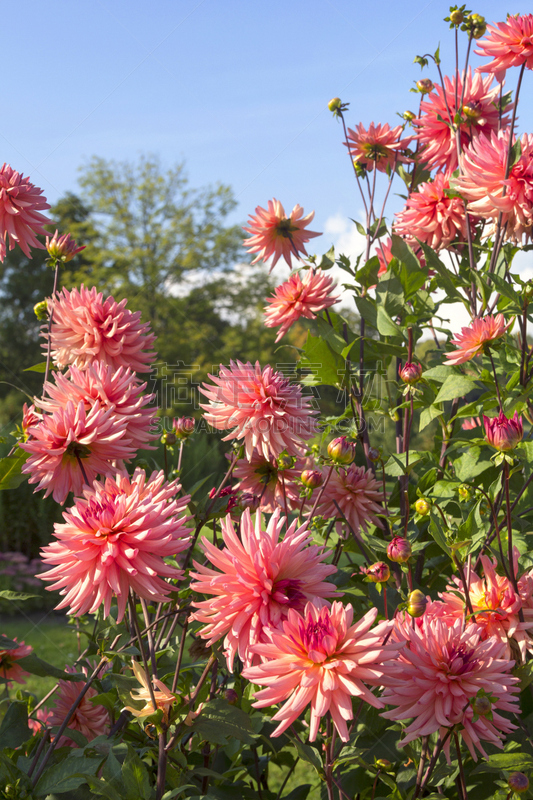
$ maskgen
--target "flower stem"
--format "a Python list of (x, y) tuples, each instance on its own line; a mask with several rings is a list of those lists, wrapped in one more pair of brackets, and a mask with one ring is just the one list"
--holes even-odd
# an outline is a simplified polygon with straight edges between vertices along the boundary
[(48, 379), (51, 356), (51, 330), (53, 319), (53, 314), (55, 298), (57, 287), (59, 267), (59, 262), (56, 262), (54, 277), (53, 289), (49, 316), (47, 336), (47, 355), (45, 372), (43, 384), (43, 398), (44, 396), (44, 387)]

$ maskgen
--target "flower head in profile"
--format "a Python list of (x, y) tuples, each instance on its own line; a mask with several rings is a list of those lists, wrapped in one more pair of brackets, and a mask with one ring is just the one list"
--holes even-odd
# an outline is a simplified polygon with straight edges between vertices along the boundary
[(277, 508), (285, 511), (285, 500), (289, 510), (294, 510), (301, 501), (299, 494), (299, 478), (303, 461), (298, 459), (293, 467), (283, 468), (275, 458), (266, 458), (254, 448), (250, 461), (243, 459), (238, 460), (233, 471), (233, 477), (238, 480), (236, 487), (239, 491), (257, 498), (260, 507), (264, 513), (272, 513)]
[(302, 254), (307, 256), (305, 245), (309, 240), (322, 234), (305, 229), (314, 218), (314, 211), (306, 216), (302, 207), (296, 204), (288, 218), (281, 203), (275, 199), (268, 202), (268, 210), (258, 206), (255, 210), (255, 216), (251, 215), (248, 226), (243, 229), (252, 236), (244, 241), (245, 248), (252, 254), (257, 254), (251, 264), (260, 261), (264, 262), (273, 257), (271, 270), (281, 257), (292, 267), (292, 256), (299, 260)]
[(17, 663), (20, 659), (24, 658), (33, 652), (33, 648), (23, 642), (18, 643), (16, 638), (12, 639), (18, 646), (7, 649), (1, 649), (1, 641), (0, 644), (0, 678), (6, 680), (10, 687), (12, 681), (24, 684), (25, 682), (24, 677), (29, 674)]
[(523, 425), (522, 418), (515, 412), (513, 418), (508, 418), (502, 411), (498, 416), (493, 419), (483, 415), (483, 419), (486, 438), (488, 443), (497, 450), (504, 452), (511, 451), (519, 444), (523, 437)]
[[(418, 129), (417, 137), (423, 149), (419, 158), (431, 169), (442, 169), (449, 173), (455, 170), (458, 166), (456, 135), (450, 124), (450, 113), (453, 120), (459, 110), (461, 117), (459, 128), (462, 151), (480, 133), (487, 135), (509, 124), (509, 116), (503, 116), (500, 123), (500, 115), (498, 110), (500, 86), (491, 87), (493, 80), (491, 75), (484, 79), (479, 73), (473, 75), (469, 69), (463, 88), (462, 77), (444, 77), (444, 87), (436, 85), (431, 93), (427, 95), (421, 103), (421, 115), (412, 122)], [(462, 98), (461, 108), (456, 108)]]
[(481, 426), (481, 422), (479, 417), (471, 417), (463, 420), (461, 427), (464, 431), (473, 430), (477, 428)]
[(467, 209), (470, 216), (497, 222), (501, 213), (501, 221), (505, 229), (505, 238), (518, 244), (533, 238), (533, 135), (525, 133), (520, 140), (520, 155), (510, 168), (506, 178), (507, 156), (509, 141), (509, 130), (485, 136), (481, 134), (461, 155), (461, 173), (454, 183), (455, 187), (467, 201)]
[(279, 703), (285, 703), (271, 719), (280, 723), (271, 736), (277, 736), (283, 732), (311, 705), (309, 740), (315, 741), (321, 719), (328, 711), (342, 741), (349, 741), (347, 722), (353, 718), (352, 697), (360, 698), (374, 707), (381, 708), (384, 704), (366, 687), (382, 684), (385, 663), (397, 656), (398, 643), (383, 644), (392, 624), (384, 621), (371, 630), (377, 615), (377, 609), (372, 609), (354, 624), (352, 605), (343, 606), (338, 600), (329, 608), (323, 603), (308, 603), (302, 615), (292, 608), (280, 629), (269, 631), (269, 642), (255, 645), (254, 652), (261, 656), (263, 663), (243, 670), (243, 676), (254, 683), (267, 687), (256, 693), (254, 707), (263, 708)]
[[(140, 323), (141, 312), (133, 312), (126, 308), (127, 300), (116, 302), (112, 296), (104, 298), (102, 293), (98, 293), (95, 287), (89, 290), (82, 285), (79, 290), (75, 288), (70, 292), (65, 288), (53, 298), (48, 300), (49, 313), (54, 314), (51, 329), (51, 353), (54, 364), (60, 369), (72, 364), (82, 370), (97, 360), (101, 361), (115, 369), (122, 367), (131, 369), (137, 372), (149, 372), (156, 356), (153, 346), (156, 337), (150, 331), (149, 323)], [(46, 332), (43, 337), (49, 338)]]
[(382, 527), (377, 515), (384, 513), (380, 503), (382, 499), (382, 491), (380, 485), (374, 477), (371, 470), (353, 464), (346, 468), (339, 468), (333, 471), (325, 486), (322, 496), (317, 509), (317, 514), (326, 519), (337, 519), (337, 530), (342, 531), (344, 518), (352, 530), (357, 532), (361, 529), (367, 531), (370, 524)]
[(527, 69), (533, 69), (533, 14), (509, 16), (506, 21), (487, 26), (487, 36), (476, 44), (479, 49), (475, 50), (476, 54), (493, 59), (488, 64), (477, 68), (479, 72), (493, 73), (499, 83), (504, 79), (506, 70), (524, 64)]
[(85, 249), (85, 245), (81, 246), (77, 246), (76, 242), (72, 238), (70, 233), (64, 234), (60, 236), (57, 228), (52, 238), (47, 235), (46, 242), (46, 248), (51, 258), (66, 263), (72, 260), (76, 254)]
[(385, 172), (389, 169), (394, 169), (395, 163), (407, 163), (412, 160), (404, 152), (413, 138), (411, 136), (402, 140), (403, 126), (399, 125), (391, 129), (388, 123), (375, 125), (372, 121), (367, 130), (361, 122), (353, 130), (349, 128), (346, 145), (354, 162), (371, 172), (375, 166), (378, 171)]
[[(125, 706), (125, 710), (129, 711), (135, 717), (140, 718), (151, 715), (158, 709), (163, 709), (163, 718), (168, 725), (170, 709), (176, 700), (176, 695), (169, 691), (163, 682), (156, 678), (150, 679), (148, 675), (135, 659), (132, 663), (132, 668), (136, 678), (141, 685), (141, 688), (135, 689), (131, 692), (132, 701), (145, 704), (141, 709), (130, 706)], [(150, 680), (152, 681), (152, 686), (156, 707), (154, 709), (150, 688)]]
[(291, 608), (302, 612), (307, 601), (316, 597), (330, 597), (336, 594), (335, 585), (324, 580), (336, 571), (335, 566), (324, 563), (329, 553), (324, 553), (323, 548), (313, 545), (306, 524), (298, 528), (296, 519), (290, 526), (282, 540), (281, 535), (285, 520), (277, 509), (271, 517), (266, 530), (262, 528), (260, 511), (255, 515), (255, 525), (249, 511), (245, 509), (241, 521), (241, 538), (237, 537), (230, 516), (222, 521), (222, 531), (225, 547), (220, 551), (206, 539), (202, 539), (202, 548), (215, 569), (195, 563), (196, 573), (192, 573), (197, 582), (190, 585), (195, 592), (213, 596), (206, 600), (193, 602), (196, 609), (192, 618), (206, 625), (199, 633), (210, 645), (223, 637), (228, 667), (231, 671), (236, 653), (246, 666), (260, 661), (252, 649), (256, 643), (266, 641), (266, 628), (279, 627)]
[(118, 622), (123, 618), (130, 590), (150, 601), (165, 602), (173, 588), (164, 578), (179, 579), (183, 572), (163, 561), (167, 557), (175, 556), (184, 550), (189, 542), (188, 517), (183, 516), (189, 497), (177, 498), (180, 487), (176, 481), (166, 482), (162, 471), (147, 478), (143, 470), (137, 468), (132, 478), (122, 472), (102, 483), (95, 481), (63, 516), (65, 523), (55, 523), (55, 540), (41, 551), (41, 557), (49, 570), (38, 577), (54, 583), (48, 589), (60, 591), (64, 598), (56, 608), (68, 608), (70, 614), (94, 613), (103, 605), (104, 617), (109, 615), (113, 596), (118, 598)]
[(40, 422), (27, 428), (28, 440), (20, 443), (20, 447), (31, 455), (23, 466), (23, 472), (30, 475), (29, 484), (38, 484), (35, 491), (45, 489), (45, 497), (52, 493), (56, 502), (63, 504), (69, 492), (80, 493), (84, 485), (91, 483), (99, 475), (105, 475), (116, 470), (116, 463), (134, 458), (135, 450), (125, 437), (126, 421), (114, 414), (113, 408), (103, 409), (97, 400), (87, 413), (82, 399), (76, 404), (69, 400), (64, 407), (58, 407), (50, 414), (45, 414)]
[(37, 240), (36, 235), (46, 236), (46, 232), (43, 226), (52, 222), (49, 218), (40, 212), (50, 208), (42, 194), (42, 190), (31, 183), (29, 179), (12, 169), (8, 164), (4, 163), (0, 171), (0, 262), (4, 261), (6, 254), (6, 243), (9, 236), (9, 250), (13, 250), (17, 243), (27, 257), (31, 258), (30, 247), (43, 249), (43, 245)]
[(460, 332), (450, 343), (456, 346), (456, 350), (445, 354), (449, 365), (456, 365), (468, 362), (478, 355), (485, 353), (487, 348), (503, 336), (509, 328), (511, 321), (506, 325), (502, 313), (495, 316), (489, 315), (483, 318), (475, 318), (469, 327), (463, 327)]
[[(397, 635), (408, 643), (394, 662), (390, 663), (382, 683), (385, 687), (382, 700), (394, 709), (381, 713), (385, 718), (395, 720), (413, 720), (404, 730), (405, 737), (398, 743), (403, 746), (417, 738), (439, 732), (441, 736), (451, 727), (456, 725), (474, 760), (478, 760), (476, 750), (488, 758), (481, 742), (486, 741), (502, 749), (502, 736), (516, 728), (500, 712), (517, 712), (518, 679), (511, 672), (515, 662), (505, 659), (505, 644), (493, 637), (483, 641), (481, 626), (474, 624), (463, 625), (463, 619), (458, 619), (449, 624), (449, 620), (425, 615), (415, 625), (397, 620)], [(481, 690), (493, 698), (491, 702), (492, 718), (480, 716), (476, 718), (471, 704)]]
[(200, 391), (209, 399), (210, 403), (200, 406), (206, 411), (205, 420), (217, 430), (232, 428), (231, 432), (222, 441), (234, 439), (243, 440), (247, 458), (251, 459), (255, 447), (266, 459), (276, 458), (285, 451), (292, 456), (302, 455), (305, 450), (305, 442), (313, 436), (316, 430), (315, 412), (310, 406), (310, 398), (303, 395), (300, 385), (293, 384), (281, 374), (268, 365), (262, 369), (257, 361), (254, 367), (250, 362), (231, 361), (229, 368), (221, 365), (218, 377), (209, 375), (215, 386), (204, 384)]
[(285, 282), (276, 288), (272, 297), (267, 299), (269, 305), (265, 309), (265, 327), (272, 327), (281, 326), (276, 339), (276, 343), (283, 337), (294, 323), (302, 317), (314, 319), (318, 312), (335, 304), (339, 300), (339, 295), (334, 295), (333, 290), (335, 286), (333, 279), (325, 274), (319, 268), (315, 271), (311, 268), (303, 273), (303, 279), (299, 272), (293, 272)]
[[(92, 703), (92, 699), (96, 697), (99, 691), (91, 685), (77, 707), (67, 726), (65, 734), (69, 730), (79, 731), (89, 741), (108, 732), (110, 725), (109, 713), (106, 708), (101, 705)], [(59, 689), (55, 695), (55, 706), (50, 709), (46, 721), (49, 726), (60, 726), (68, 715), (71, 708), (80, 693), (80, 683), (75, 681), (58, 680)], [(69, 746), (76, 747), (76, 743), (65, 735), (58, 742), (58, 746)], [(65, 672), (76, 673), (78, 669), (66, 665)], [(88, 669), (83, 666), (82, 671), (88, 676)]]
[(437, 173), (432, 181), (426, 182), (419, 185), (416, 190), (409, 195), (404, 209), (396, 214), (394, 226), (394, 232), (415, 246), (417, 239), (427, 244), (432, 248), (438, 250), (448, 247), (453, 241), (466, 242), (467, 232), (466, 228), (467, 222), (464, 203), (461, 198), (448, 196), (447, 191), (450, 187), (449, 178), (443, 173)]

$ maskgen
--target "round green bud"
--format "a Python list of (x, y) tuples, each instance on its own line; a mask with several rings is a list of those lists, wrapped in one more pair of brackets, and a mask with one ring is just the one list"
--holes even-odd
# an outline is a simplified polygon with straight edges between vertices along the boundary
[(336, 97), (333, 97), (328, 103), (328, 108), (331, 112), (335, 112), (339, 110), (342, 104), (340, 98)]
[(492, 705), (488, 697), (484, 696), (477, 696), (472, 704), (472, 707), (476, 714), (480, 716), (484, 716), (488, 715), (491, 711)]
[(34, 305), (34, 312), (38, 320), (42, 321), (43, 320), (47, 319), (48, 315), (48, 304), (46, 300), (44, 300), (39, 302)]
[(425, 612), (427, 604), (427, 599), (421, 590), (414, 590), (409, 594), (408, 601), (407, 612), (411, 617), (416, 618), (423, 616)]
[(464, 20), (464, 15), (462, 11), (457, 8), (450, 12), (450, 20), (453, 24), (457, 26), (461, 24)]
[(419, 498), (415, 503), (415, 509), (418, 514), (422, 516), (426, 516), (429, 512), (431, 507), (429, 502), (424, 498)]

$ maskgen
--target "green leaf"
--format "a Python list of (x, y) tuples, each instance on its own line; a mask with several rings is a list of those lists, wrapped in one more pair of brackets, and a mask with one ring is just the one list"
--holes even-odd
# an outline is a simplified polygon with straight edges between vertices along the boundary
[(10, 639), (2, 634), (0, 637), (0, 650), (8, 650), (15, 649), (21, 646), (20, 642), (16, 642)]
[(442, 410), (434, 405), (432, 405), (427, 408), (425, 408), (421, 411), (419, 425), (419, 432), (428, 426), (432, 421), (443, 413)]
[(380, 305), (377, 308), (377, 328), (380, 334), (384, 336), (404, 336), (398, 325), (393, 321), (384, 307)]
[(30, 738), (32, 734), (28, 726), (27, 702), (12, 701), (10, 704), (0, 726), (0, 750), (7, 747), (14, 748), (18, 747)]
[(471, 481), (494, 465), (487, 456), (482, 457), (482, 451), (480, 447), (474, 446), (468, 448), (460, 457), (454, 460), (453, 464), (458, 481)]
[(439, 365), (424, 371), (423, 375), (424, 379), (431, 380), (441, 383), (444, 383), (449, 376), (457, 374), (453, 368), (453, 367), (445, 365)]
[(428, 268), (437, 273), (439, 285), (445, 290), (448, 300), (458, 300), (465, 305), (465, 299), (457, 289), (450, 276), (450, 271), (438, 258), (432, 248), (419, 240), (417, 240), (422, 248)]
[(9, 590), (2, 590), (0, 593), (0, 598), (7, 600), (16, 602), (20, 602), (24, 601), (28, 599), (40, 597), (40, 595), (22, 593)]
[(345, 370), (345, 361), (339, 355), (334, 352), (324, 339), (315, 337), (308, 333), (308, 337), (303, 349), (302, 358), (300, 362), (302, 369), (309, 369), (310, 373), (302, 378), (301, 383), (309, 386), (320, 385), (327, 385), (336, 386), (342, 383), (342, 376)]
[(140, 800), (140, 798), (148, 800), (152, 794), (150, 787), (150, 781), (148, 772), (145, 765), (133, 749), (129, 749), (128, 754), (122, 766), (122, 776), (127, 800)]
[(359, 269), (357, 271), (355, 275), (356, 280), (365, 288), (369, 288), (376, 285), (378, 280), (378, 274), (380, 267), (380, 263), (377, 256), (373, 256)]
[[(406, 473), (406, 468), (408, 472), (418, 463), (428, 456), (428, 452), (410, 450), (409, 453), (391, 454), (385, 466), (385, 473), (393, 477), (398, 477)], [(407, 454), (409, 457), (409, 462), (407, 468), (406, 467)]]
[(401, 314), (404, 310), (404, 294), (402, 285), (400, 279), (390, 270), (380, 278), (376, 286), (376, 303), (378, 307), (382, 306), (390, 316), (395, 316)]
[(479, 766), (495, 770), (514, 771), (527, 771), (533, 769), (533, 757), (528, 754), (517, 752), (499, 753), (490, 755), (487, 763)]
[(46, 362), (40, 362), (30, 367), (23, 370), (24, 371), (29, 371), (39, 373), (43, 373), (43, 375), (46, 371)]
[(249, 717), (245, 712), (238, 708), (229, 704), (225, 699), (217, 698), (209, 703), (193, 723), (192, 729), (213, 743), (224, 745), (233, 737), (249, 745), (254, 744), (255, 740), (253, 735), (253, 731)]
[(13, 454), (4, 458), (0, 459), (0, 490), (6, 490), (16, 488), (28, 478), (21, 472), (22, 468), (29, 456), (24, 450), (18, 448)]
[(292, 743), (295, 747), (301, 759), (315, 767), (319, 775), (322, 771), (322, 762), (316, 748), (304, 743), (297, 739), (292, 737), (289, 737)]
[(438, 512), (430, 511), (430, 521), (428, 529), (432, 537), (442, 550), (451, 558), (451, 551), (447, 543), (443, 528), (442, 527), (442, 522)]
[(512, 145), (510, 153), (510, 161), (509, 166), (511, 167), (517, 163), (520, 159), (522, 155), (521, 141), (518, 138), (515, 143)]
[(474, 389), (478, 388), (476, 383), (472, 379), (462, 375), (454, 374), (448, 377), (445, 381), (435, 399), (435, 403), (440, 403), (464, 396)]
[(367, 297), (355, 297), (354, 299), (360, 316), (374, 328), (377, 329), (377, 311), (375, 301)]
[(59, 679), (70, 681), (86, 681), (86, 676), (82, 673), (73, 673), (65, 672), (41, 659), (33, 653), (18, 660), (17, 663), (19, 665), (29, 673), (44, 677), (50, 676)]
[(313, 785), (309, 784), (302, 784), (291, 791), (289, 794), (285, 795), (283, 800), (306, 800), (311, 789)]
[(86, 776), (86, 782), (89, 786), (91, 790), (99, 796), (107, 798), (107, 800), (116, 800), (123, 797), (119, 792), (117, 788), (109, 786), (105, 780), (100, 780), (97, 778), (90, 776)]
[[(94, 775), (102, 762), (102, 758), (93, 758), (70, 756), (46, 769), (35, 786), (34, 791), (35, 797), (42, 797), (54, 793), (73, 791), (87, 782), (87, 778)], [(136, 795), (136, 800), (144, 795)]]

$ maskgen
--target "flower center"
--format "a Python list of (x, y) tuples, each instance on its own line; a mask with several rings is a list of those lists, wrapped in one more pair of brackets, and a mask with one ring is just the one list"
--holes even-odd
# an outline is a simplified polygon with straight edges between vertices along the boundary
[(291, 233), (299, 229), (293, 225), (290, 219), (284, 218), (277, 223), (275, 229), (276, 234), (284, 238), (291, 238)]
[(387, 158), (389, 155), (389, 149), (382, 145), (375, 143), (368, 142), (363, 144), (361, 148), (365, 154), (368, 159), (374, 161), (378, 161), (382, 158)]

